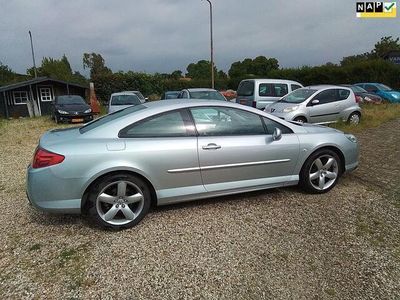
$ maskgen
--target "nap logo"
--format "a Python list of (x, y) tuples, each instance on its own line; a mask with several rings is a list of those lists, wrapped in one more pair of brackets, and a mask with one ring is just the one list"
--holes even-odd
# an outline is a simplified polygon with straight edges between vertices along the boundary
[(359, 18), (395, 18), (396, 16), (396, 8), (397, 10), (396, 2), (357, 2), (356, 5), (356, 16)]

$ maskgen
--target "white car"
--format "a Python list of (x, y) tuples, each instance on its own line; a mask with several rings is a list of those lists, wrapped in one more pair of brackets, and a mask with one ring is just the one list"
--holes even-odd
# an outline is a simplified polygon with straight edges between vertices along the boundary
[(116, 93), (113, 93), (110, 98), (108, 106), (108, 113), (112, 113), (116, 111), (124, 109), (130, 106), (132, 106), (142, 104), (142, 102), (136, 94), (132, 92), (120, 92)]

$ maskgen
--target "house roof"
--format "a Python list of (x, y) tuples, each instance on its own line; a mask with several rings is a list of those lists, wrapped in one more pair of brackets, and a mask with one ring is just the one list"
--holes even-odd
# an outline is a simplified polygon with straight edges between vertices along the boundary
[(47, 81), (50, 81), (65, 84), (70, 86), (74, 86), (82, 88), (88, 89), (88, 86), (86, 86), (78, 84), (51, 78), (45, 77), (39, 77), (33, 79), (16, 83), (0, 87), (0, 92), (11, 90), (25, 86), (39, 83)]

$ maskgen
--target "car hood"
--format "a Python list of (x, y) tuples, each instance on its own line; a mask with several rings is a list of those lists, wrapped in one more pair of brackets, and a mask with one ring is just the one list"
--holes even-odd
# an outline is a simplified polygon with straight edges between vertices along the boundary
[(73, 128), (56, 129), (48, 131), (42, 135), (39, 142), (39, 146), (43, 148), (51, 151), (51, 146), (55, 144), (63, 143), (67, 143), (75, 139), (79, 136), (80, 136), (79, 127), (71, 127)]
[(275, 102), (277, 103), (273, 103), (266, 107), (265, 111), (269, 113), (282, 113), (285, 108), (290, 107), (297, 106), (301, 104), (302, 103), (293, 103), (279, 102)]
[(300, 124), (296, 122), (290, 122), (292, 123), (296, 123), (304, 129), (309, 133), (335, 133), (333, 132), (339, 133), (343, 133), (343, 132), (334, 128), (329, 127), (320, 125), (316, 125), (307, 123), (302, 123)]
[(394, 98), (399, 99), (400, 99), (400, 92), (393, 90), (391, 91), (384, 91), (383, 93), (387, 95), (389, 95)]
[(90, 108), (90, 106), (89, 105), (81, 104), (70, 104), (68, 105), (56, 105), (56, 109), (59, 110), (63, 110), (67, 112), (82, 112)]

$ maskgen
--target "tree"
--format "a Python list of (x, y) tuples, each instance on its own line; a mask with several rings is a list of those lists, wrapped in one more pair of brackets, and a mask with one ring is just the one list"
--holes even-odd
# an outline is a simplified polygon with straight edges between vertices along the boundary
[(83, 64), (84, 68), (89, 68), (90, 70), (90, 76), (92, 80), (94, 77), (103, 75), (112, 74), (112, 70), (105, 66), (105, 61), (101, 55), (102, 54), (90, 53), (84, 53), (83, 56)]
[(3, 65), (0, 61), (0, 86), (8, 83), (14, 80), (16, 74), (6, 65)]
[[(194, 79), (206, 79), (211, 78), (211, 63), (205, 60), (201, 60), (196, 63), (192, 63), (187, 66), (187, 71), (186, 76), (191, 78)], [(216, 75), (217, 71), (217, 70), (215, 66), (214, 67), (214, 72)]]
[(279, 64), (277, 59), (273, 58), (267, 58), (264, 56), (259, 56), (254, 59), (247, 58), (243, 60), (243, 62), (238, 61), (233, 63), (228, 73), (231, 78), (238, 78), (248, 76), (266, 76), (270, 71), (279, 69)]
[(371, 56), (374, 58), (382, 58), (390, 51), (396, 50), (400, 50), (400, 47), (399, 38), (393, 39), (393, 37), (391, 36), (386, 36), (381, 38), (381, 40), (374, 45), (374, 49), (371, 52)]
[(179, 79), (183, 77), (183, 74), (181, 70), (176, 70), (171, 73), (171, 78), (175, 79)]

